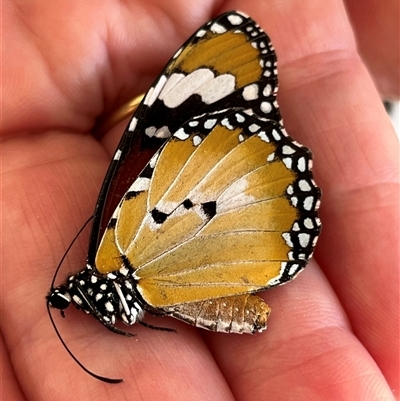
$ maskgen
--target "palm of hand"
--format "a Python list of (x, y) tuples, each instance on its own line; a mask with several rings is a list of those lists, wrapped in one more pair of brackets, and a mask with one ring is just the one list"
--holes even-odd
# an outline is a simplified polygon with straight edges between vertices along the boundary
[[(122, 124), (101, 137), (83, 135), (94, 127), (96, 117), (148, 87), (153, 77), (182, 41), (209, 16), (204, 4), (198, 9), (177, 1), (174, 9), (180, 17), (172, 23), (167, 11), (134, 3), (124, 8), (118, 3), (108, 3), (100, 7), (89, 4), (64, 9), (56, 2), (38, 9), (10, 12), (8, 23), (15, 50), (4, 74), (6, 78), (3, 129), (5, 139), (3, 156), (4, 220), (2, 331), (12, 370), (3, 370), (8, 377), (3, 390), (8, 399), (70, 398), (71, 387), (77, 399), (91, 399), (94, 388), (119, 399), (123, 395), (146, 399), (262, 399), (266, 395), (273, 400), (304, 399), (391, 399), (390, 386), (396, 387), (396, 364), (398, 359), (397, 280), (388, 279), (397, 274), (390, 222), (396, 214), (396, 186), (393, 179), (396, 143), (370, 78), (357, 59), (348, 26), (339, 2), (327, 13), (314, 6), (306, 13), (298, 1), (292, 3), (295, 10), (279, 10), (273, 5), (267, 10), (256, 2), (247, 3), (244, 11), (256, 17), (272, 38), (279, 57), (280, 87), (279, 101), (288, 132), (314, 150), (316, 177), (324, 191), (322, 214), (324, 229), (314, 261), (293, 284), (269, 291), (264, 295), (273, 310), (268, 332), (252, 337), (206, 333), (176, 322), (165, 324), (179, 329), (179, 335), (155, 332), (137, 326), (137, 342), (117, 337), (101, 328), (97, 323), (72, 311), (59, 325), (64, 337), (82, 362), (98, 373), (125, 377), (126, 383), (114, 387), (95, 381), (82, 372), (62, 349), (48, 321), (43, 298), (58, 260), (77, 229), (90, 214), (111, 155), (124, 128)], [(318, 16), (313, 31), (308, 25), (311, 12)], [(283, 25), (294, 30), (292, 36), (283, 30)], [(194, 21), (183, 18), (191, 14)]]

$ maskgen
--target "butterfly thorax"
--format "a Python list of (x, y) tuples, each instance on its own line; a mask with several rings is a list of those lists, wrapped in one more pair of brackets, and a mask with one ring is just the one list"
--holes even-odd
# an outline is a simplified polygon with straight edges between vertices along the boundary
[(68, 279), (66, 284), (52, 290), (48, 296), (48, 301), (52, 307), (63, 310), (72, 304), (78, 309), (92, 315), (107, 327), (114, 326), (119, 319), (127, 325), (132, 325), (143, 318), (144, 312), (138, 295), (136, 289), (135, 281), (132, 276), (133, 269), (127, 268), (123, 268), (118, 271), (106, 274), (102, 274), (89, 266), (75, 275), (71, 275)]

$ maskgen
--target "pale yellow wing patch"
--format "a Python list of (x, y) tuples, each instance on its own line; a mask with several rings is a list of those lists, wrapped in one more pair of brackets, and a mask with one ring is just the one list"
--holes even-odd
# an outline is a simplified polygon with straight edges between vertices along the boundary
[(219, 198), (217, 204), (219, 213), (245, 205), (254, 201), (260, 201), (279, 197), (283, 197), (288, 186), (294, 180), (295, 176), (294, 172), (290, 170), (280, 161), (273, 161), (245, 175), (232, 184)]
[(239, 144), (239, 138), (240, 130), (230, 130), (218, 124), (207, 137), (202, 142), (193, 153), (188, 161), (176, 177), (173, 183), (161, 199), (157, 205), (157, 209), (164, 213), (169, 214), (186, 199), (191, 191), (208, 173), (220, 160)]
[(233, 183), (238, 180), (244, 175), (266, 164), (268, 156), (273, 153), (275, 147), (270, 143), (263, 143), (260, 138), (256, 136), (252, 136), (239, 144), (213, 167), (209, 171), (199, 183), (189, 192), (188, 197), (195, 203), (203, 203), (215, 200)]

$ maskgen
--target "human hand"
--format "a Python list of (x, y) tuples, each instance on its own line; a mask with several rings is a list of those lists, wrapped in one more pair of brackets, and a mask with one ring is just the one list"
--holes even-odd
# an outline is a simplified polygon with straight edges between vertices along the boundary
[[(185, 3), (181, 1), (164, 2), (65, 2), (57, 1), (22, 4), (12, 0), (4, 3), (3, 138), (3, 250), (1, 326), (4, 341), (3, 398), (9, 400), (90, 399), (241, 400), (393, 400), (392, 389), (398, 391), (398, 274), (396, 227), (398, 216), (397, 141), (372, 81), (357, 55), (350, 27), (341, 1), (321, 2), (263, 2), (255, 1)], [(84, 373), (62, 348), (47, 318), (44, 299), (59, 259), (83, 222), (91, 215), (99, 188), (126, 121), (102, 136), (93, 133), (97, 118), (146, 89), (171, 55), (195, 29), (213, 16), (230, 9), (240, 9), (256, 19), (270, 36), (277, 52), (280, 84), (279, 102), (288, 134), (314, 151), (314, 177), (323, 190), (321, 214), (323, 229), (314, 260), (293, 283), (262, 294), (272, 308), (268, 331), (256, 336), (225, 335), (206, 332), (167, 318), (160, 325), (179, 328), (179, 335), (135, 327), (136, 341), (109, 333), (93, 319), (73, 310), (67, 310), (67, 319), (56, 320), (66, 342), (84, 365), (98, 374), (126, 379), (123, 384), (113, 386), (97, 381)]]

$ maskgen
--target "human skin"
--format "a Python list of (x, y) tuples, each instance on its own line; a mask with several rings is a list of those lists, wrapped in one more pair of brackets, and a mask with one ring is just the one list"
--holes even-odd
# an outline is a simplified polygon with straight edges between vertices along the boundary
[[(398, 142), (370, 75), (357, 52), (354, 35), (343, 4), (340, 0), (202, 1), (87, 1), (83, 2), (3, 0), (2, 141), (2, 274), (1, 283), (2, 399), (7, 400), (190, 400), (359, 401), (392, 400), (398, 398), (399, 356), (398, 215), (399, 199), (398, 170)], [(45, 300), (56, 266), (77, 231), (92, 213), (104, 175), (127, 120), (105, 133), (96, 121), (147, 88), (172, 54), (201, 24), (222, 12), (238, 8), (253, 17), (270, 36), (277, 52), (280, 86), (278, 99), (288, 134), (314, 151), (314, 176), (323, 192), (321, 214), (323, 229), (314, 258), (304, 272), (290, 284), (260, 294), (272, 308), (268, 330), (261, 334), (240, 336), (206, 332), (169, 318), (150, 320), (160, 325), (179, 329), (179, 334), (150, 330), (138, 325), (131, 330), (137, 334), (134, 340), (110, 333), (95, 320), (70, 307), (64, 320), (54, 313), (57, 325), (69, 347), (83, 364), (98, 374), (126, 380), (120, 385), (105, 384), (85, 374), (63, 349), (48, 319)], [(84, 256), (71, 264), (76, 271), (84, 268)], [(352, 20), (362, 20), (363, 9), (358, 9)], [(386, 80), (396, 83), (389, 72)], [(80, 240), (78, 249), (86, 247)], [(381, 46), (393, 46), (386, 41)]]

